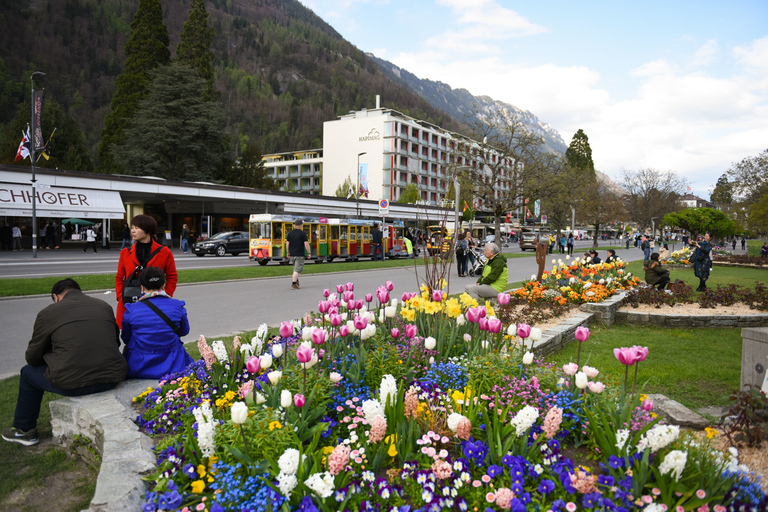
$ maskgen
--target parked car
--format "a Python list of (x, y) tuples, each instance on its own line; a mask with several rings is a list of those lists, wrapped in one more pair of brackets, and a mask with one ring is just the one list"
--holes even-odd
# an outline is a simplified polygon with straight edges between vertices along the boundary
[(239, 231), (230, 231), (218, 233), (207, 239), (196, 242), (193, 246), (193, 251), (195, 255), (201, 257), (207, 254), (214, 254), (217, 256), (223, 256), (228, 253), (234, 256), (248, 252), (249, 237), (247, 232)]

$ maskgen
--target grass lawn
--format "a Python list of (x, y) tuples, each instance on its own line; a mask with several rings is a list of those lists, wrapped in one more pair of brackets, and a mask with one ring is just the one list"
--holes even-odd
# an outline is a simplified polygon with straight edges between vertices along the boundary
[[(765, 283), (768, 278), (768, 272), (763, 269), (728, 267), (722, 267), (714, 266), (710, 273), (707, 283), (707, 288), (715, 288), (719, 285), (726, 285), (733, 284), (747, 288), (754, 288), (756, 281)], [(698, 287), (699, 282), (698, 278), (694, 276), (694, 271), (692, 267), (690, 268), (670, 268), (670, 277), (672, 281), (679, 278), (688, 284), (694, 287), (694, 289)], [(643, 279), (645, 274), (642, 268), (643, 264), (642, 260), (628, 262), (627, 270), (633, 274)]]
[[(613, 353), (614, 348), (636, 345), (649, 347), (649, 357), (639, 366), (638, 384), (648, 381), (644, 393), (661, 393), (694, 410), (706, 406), (729, 406), (728, 396), (740, 387), (742, 341), (740, 329), (727, 328), (719, 329), (671, 329), (652, 326), (615, 325), (609, 328), (602, 326), (592, 326), (590, 338), (582, 344), (581, 363), (597, 368), (601, 372), (597, 379), (607, 384), (616, 385), (623, 381), (625, 367), (618, 362)], [(547, 359), (560, 366), (577, 360), (578, 342), (574, 342)], [(629, 381), (631, 387), (634, 367), (630, 371)]]
[[(45, 392), (38, 424), (38, 429), (41, 441), (37, 446), (29, 447), (0, 440), (0, 458), (3, 462), (3, 477), (0, 481), (0, 510), (11, 510), (25, 512), (35, 512), (45, 509), (52, 509), (66, 511), (79, 511), (87, 508), (95, 492), (96, 470), (62, 448), (52, 444), (52, 438), (49, 401), (61, 398), (57, 395)], [(0, 413), (3, 428), (11, 426), (17, 400), (19, 376), (0, 381)], [(57, 504), (51, 507), (52, 502)]]

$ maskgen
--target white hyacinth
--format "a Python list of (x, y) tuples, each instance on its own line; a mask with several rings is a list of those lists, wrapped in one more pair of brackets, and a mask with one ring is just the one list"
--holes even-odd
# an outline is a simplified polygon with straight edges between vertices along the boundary
[(660, 474), (665, 475), (671, 472), (676, 482), (680, 479), (685, 468), (687, 460), (687, 452), (679, 450), (671, 450), (665, 457), (659, 468)]
[(324, 499), (330, 497), (334, 490), (334, 477), (327, 471), (323, 473), (314, 473), (304, 482), (307, 487), (317, 494), (320, 498)]
[(387, 402), (391, 399), (393, 405), (397, 403), (398, 393), (398, 387), (395, 379), (392, 375), (388, 374), (383, 376), (380, 384), (379, 395), (379, 400), (382, 406), (386, 406)]
[(642, 436), (637, 446), (637, 451), (641, 452), (649, 448), (653, 454), (654, 453), (661, 449), (662, 449), (678, 439), (680, 431), (679, 426), (669, 425), (656, 425)]
[(451, 413), (447, 419), (447, 425), (449, 429), (455, 433), (457, 432), (458, 426), (461, 421), (466, 417), (458, 413)]
[(621, 429), (617, 431), (616, 436), (617, 441), (616, 446), (618, 450), (623, 450), (626, 443), (629, 437), (630, 432), (626, 429)]
[(295, 474), (286, 474), (281, 472), (277, 477), (278, 483), (278, 488), (280, 489), (280, 493), (285, 497), (289, 499), (292, 492), (298, 484), (297, 478)]
[(197, 423), (198, 433), (198, 441), (203, 457), (211, 457), (215, 452), (214, 434), (217, 423), (213, 416), (212, 410), (208, 401), (204, 401), (200, 407), (193, 408), (193, 414)]
[(268, 327), (266, 323), (262, 323), (257, 330), (256, 334), (251, 341), (253, 352), (256, 356), (262, 354), (264, 342), (268, 333)]
[(520, 436), (524, 433), (535, 423), (539, 416), (538, 410), (535, 408), (530, 406), (526, 406), (518, 412), (512, 420), (511, 423), (516, 427), (516, 436)]
[(211, 347), (218, 361), (223, 364), (229, 362), (228, 354), (225, 346), (222, 340), (216, 340), (212, 342)]
[(300, 457), (299, 450), (292, 448), (287, 448), (279, 458), (277, 462), (281, 472), (288, 475), (297, 474)]
[(372, 422), (375, 417), (379, 416), (386, 419), (385, 411), (383, 406), (379, 401), (374, 399), (366, 400), (362, 403), (363, 412), (365, 418), (369, 424)]

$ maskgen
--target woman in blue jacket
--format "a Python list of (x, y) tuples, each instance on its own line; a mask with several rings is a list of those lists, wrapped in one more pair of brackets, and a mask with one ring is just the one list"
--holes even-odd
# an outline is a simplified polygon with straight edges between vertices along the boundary
[(157, 267), (146, 267), (139, 278), (143, 294), (139, 301), (125, 305), (121, 338), (125, 344), (124, 355), (129, 365), (128, 378), (136, 378), (159, 379), (165, 375), (182, 370), (193, 361), (184, 348), (180, 337), (188, 334), (190, 330), (184, 301), (173, 299), (163, 291), (166, 283), (164, 271)]

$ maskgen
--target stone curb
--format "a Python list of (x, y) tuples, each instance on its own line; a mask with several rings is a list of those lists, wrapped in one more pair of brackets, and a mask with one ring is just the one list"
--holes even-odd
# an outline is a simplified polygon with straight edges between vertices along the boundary
[(110, 391), (81, 397), (66, 397), (49, 403), (54, 441), (70, 447), (78, 436), (89, 439), (94, 450), (101, 460), (94, 496), (87, 511), (95, 512), (118, 511), (139, 511), (143, 504), (147, 487), (140, 474), (155, 471), (155, 457), (152, 452), (154, 442), (147, 435), (143, 434), (132, 420), (134, 413), (131, 407), (132, 399), (146, 389), (157, 385), (157, 380), (127, 380)]

